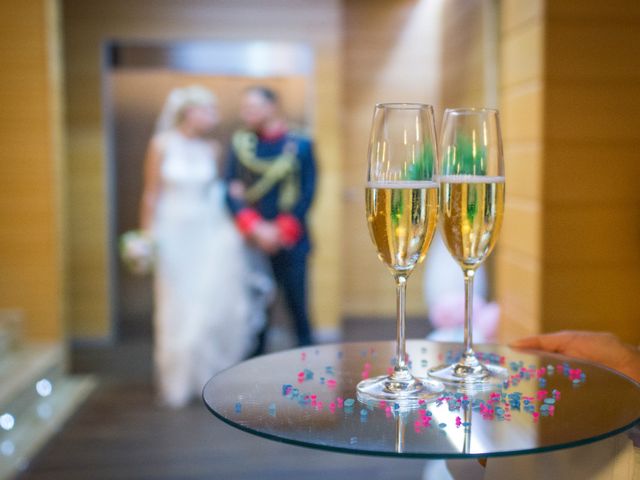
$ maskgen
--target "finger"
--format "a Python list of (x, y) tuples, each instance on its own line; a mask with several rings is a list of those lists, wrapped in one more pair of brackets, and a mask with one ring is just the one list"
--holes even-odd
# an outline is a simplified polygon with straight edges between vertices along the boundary
[(531, 348), (533, 349), (540, 348), (540, 336), (531, 336), (529, 337), (519, 338), (509, 342), (509, 346), (517, 348)]
[(542, 350), (552, 352), (562, 352), (568, 344), (572, 338), (571, 334), (564, 332), (557, 332), (559, 333), (546, 334), (522, 338), (510, 343), (510, 346), (517, 348), (521, 348)]

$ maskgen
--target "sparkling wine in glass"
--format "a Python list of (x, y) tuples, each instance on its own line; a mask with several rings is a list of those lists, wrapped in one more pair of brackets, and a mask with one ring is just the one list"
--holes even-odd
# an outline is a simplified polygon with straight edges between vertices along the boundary
[(481, 363), (473, 350), (472, 337), (473, 301), (473, 283), (475, 272), (490, 254), (494, 247), (501, 228), (504, 210), (505, 184), (501, 134), (497, 110), (487, 109), (447, 109), (444, 117), (441, 146), (440, 213), (439, 224), (444, 242), (452, 257), (460, 266), (464, 275), (465, 303), (464, 349), (458, 362), (452, 365), (443, 365), (430, 369), (429, 376), (447, 383), (470, 385), (478, 387), (500, 384), (507, 375), (505, 368)]
[(364, 380), (357, 385), (358, 397), (361, 401), (378, 400), (391, 401), (407, 407), (417, 405), (420, 400), (433, 400), (445, 388), (441, 383), (428, 379), (420, 379), (413, 376), (407, 364), (405, 344), (405, 311), (406, 283), (415, 266), (423, 260), (431, 242), (437, 225), (439, 196), (437, 179), (438, 169), (433, 111), (431, 106), (419, 104), (379, 104), (375, 108), (369, 146), (366, 194), (366, 212), (369, 231), (380, 260), (386, 265), (395, 280), (397, 297), (397, 339), (393, 374)]

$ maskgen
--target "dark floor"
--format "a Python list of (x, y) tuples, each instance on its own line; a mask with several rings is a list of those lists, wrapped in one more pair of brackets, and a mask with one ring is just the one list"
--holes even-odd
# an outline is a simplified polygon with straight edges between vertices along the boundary
[[(253, 436), (235, 429), (214, 418), (199, 401), (180, 411), (167, 410), (156, 404), (150, 379), (151, 351), (148, 338), (129, 341), (113, 348), (74, 348), (73, 363), (75, 372), (98, 372), (103, 380), (96, 392), (60, 433), (52, 440), (19, 478), (23, 480), (128, 479), (255, 479), (266, 480), (294, 479), (371, 480), (392, 478), (397, 480), (421, 478), (423, 461), (337, 454), (283, 444)], [(344, 340), (376, 340), (393, 338), (394, 322), (364, 321), (346, 321)], [(427, 332), (426, 323), (408, 322), (408, 337), (423, 337)]]

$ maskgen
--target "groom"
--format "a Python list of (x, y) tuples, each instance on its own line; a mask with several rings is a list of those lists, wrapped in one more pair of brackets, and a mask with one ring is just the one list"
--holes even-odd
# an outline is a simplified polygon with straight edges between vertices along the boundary
[[(306, 222), (306, 216), (314, 195), (316, 173), (312, 142), (309, 138), (291, 131), (280, 114), (277, 94), (269, 88), (258, 86), (245, 90), (239, 113), (246, 127), (233, 134), (229, 163), (226, 178), (228, 185), (227, 201), (238, 228), (251, 243), (269, 256), (275, 279), (285, 298), (294, 323), (298, 342), (301, 347), (312, 343), (311, 331), (307, 309), (307, 260), (311, 247)], [(260, 334), (256, 355), (264, 352), (267, 325)]]

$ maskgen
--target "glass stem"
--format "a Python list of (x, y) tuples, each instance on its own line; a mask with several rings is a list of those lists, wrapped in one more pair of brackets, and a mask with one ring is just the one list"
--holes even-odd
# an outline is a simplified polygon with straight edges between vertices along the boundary
[(472, 332), (473, 328), (472, 320), (473, 316), (473, 287), (475, 271), (471, 269), (465, 269), (464, 272), (465, 294), (465, 313), (464, 336), (464, 344), (465, 342), (463, 358), (474, 358), (475, 354), (472, 347), (473, 341), (473, 336)]
[(395, 374), (401, 374), (408, 372), (408, 369), (406, 365), (406, 349), (405, 326), (406, 320), (405, 316), (406, 308), (406, 289), (407, 277), (403, 275), (396, 275), (396, 282), (397, 306), (397, 324), (396, 347), (396, 359)]

